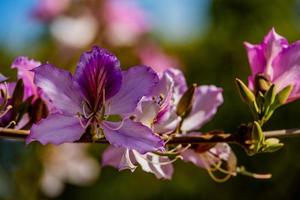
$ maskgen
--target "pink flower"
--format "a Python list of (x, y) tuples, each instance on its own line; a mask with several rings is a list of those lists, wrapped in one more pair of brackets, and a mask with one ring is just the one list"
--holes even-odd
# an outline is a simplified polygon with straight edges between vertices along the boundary
[(20, 56), (15, 59), (12, 65), (12, 68), (16, 68), (18, 71), (18, 78), (23, 80), (24, 84), (24, 97), (25, 99), (31, 96), (34, 96), (34, 100), (35, 99), (39, 97), (39, 93), (37, 87), (34, 83), (33, 81), (34, 77), (34, 73), (31, 71), (40, 65), (41, 65), (41, 63), (32, 59), (30, 59), (26, 57)]
[(249, 78), (249, 88), (256, 90), (255, 85), (255, 78), (257, 75), (261, 75), (266, 78), (269, 82), (274, 84), (277, 92), (281, 90), (288, 85), (292, 85), (293, 89), (287, 101), (288, 102), (294, 101), (300, 97), (300, 43), (299, 41), (289, 44), (286, 39), (275, 32), (273, 27), (270, 32), (266, 35), (263, 41), (259, 44), (251, 44), (247, 42), (244, 43), (247, 51), (249, 63), (253, 74)]
[(112, 0), (108, 0), (110, 1), (105, 1), (103, 12), (103, 18), (105, 23), (107, 27), (107, 31), (106, 33), (109, 40), (112, 44), (117, 45), (130, 45), (136, 41), (138, 37), (147, 32), (148, 32), (150, 25), (145, 13), (143, 9), (139, 7), (136, 1)]
[(71, 2), (71, 0), (39, 0), (37, 5), (32, 12), (33, 16), (38, 19), (42, 21), (48, 21), (61, 14), (70, 6)]
[(150, 44), (146, 45), (138, 51), (138, 55), (141, 60), (142, 64), (150, 66), (158, 73), (161, 73), (166, 70), (170, 68), (175, 68), (179, 66), (179, 61), (175, 58), (171, 56), (168, 55), (164, 52), (157, 46), (153, 44)]

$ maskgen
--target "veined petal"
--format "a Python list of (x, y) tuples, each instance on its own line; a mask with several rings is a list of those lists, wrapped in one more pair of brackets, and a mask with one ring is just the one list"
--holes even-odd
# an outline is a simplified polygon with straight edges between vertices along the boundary
[(172, 78), (174, 82), (174, 95), (173, 93), (174, 103), (176, 104), (178, 103), (182, 95), (187, 89), (187, 84), (184, 76), (182, 72), (183, 71), (181, 71), (177, 69), (169, 69), (165, 72)]
[(138, 152), (134, 150), (133, 149), (133, 153), (137, 162), (138, 163), (139, 163), (143, 170), (143, 171), (154, 174), (158, 179), (162, 179), (161, 178), (170, 180), (172, 177), (174, 171), (173, 166), (170, 162), (170, 160), (169, 158), (165, 156), (161, 156), (151, 153), (141, 154)]
[(214, 86), (200, 86), (196, 88), (195, 95), (193, 103), (191, 112), (188, 116), (184, 121), (181, 129), (184, 131), (189, 131), (199, 129), (215, 115), (217, 111), (217, 109), (223, 102), (222, 89)]
[(252, 74), (253, 78), (256, 74), (260, 73), (263, 73), (269, 77), (271, 79), (273, 79), (273, 73), (275, 73), (273, 67), (272, 68), (272, 63), (274, 59), (282, 50), (288, 46), (288, 42), (286, 39), (275, 32), (274, 28), (272, 28), (270, 32), (266, 35), (262, 43), (254, 45), (251, 44), (246, 42), (244, 44), (246, 48), (248, 56), (248, 60), (251, 68), (252, 70)]
[(34, 69), (35, 76), (34, 81), (37, 86), (42, 89), (42, 90), (47, 97), (56, 108), (63, 113), (69, 115), (74, 115), (78, 113), (78, 112), (82, 113), (82, 103), (83, 99), (78, 89), (74, 84), (71, 74), (65, 70), (59, 69), (49, 64), (45, 64)]
[(158, 150), (162, 150), (164, 146), (164, 143), (159, 136), (156, 135), (147, 127), (138, 122), (134, 122), (129, 119), (125, 119), (122, 126), (120, 128), (120, 123), (111, 122), (107, 122), (107, 121), (102, 123), (102, 127), (107, 140), (113, 145), (117, 147), (123, 147), (136, 150), (141, 153), (144, 153)]
[(123, 71), (123, 76), (122, 85), (120, 91), (114, 96), (111, 99), (108, 103), (108, 110), (109, 114), (117, 114), (124, 115), (132, 113), (136, 109), (137, 105), (143, 96), (149, 95), (157, 84), (159, 80), (157, 75), (150, 67), (142, 66), (135, 66), (137, 67), (132, 67), (127, 71)]
[(38, 91), (36, 86), (34, 83), (34, 72), (30, 71), (33, 69), (41, 65), (41, 63), (32, 59), (30, 59), (26, 57), (20, 56), (15, 59), (12, 65), (12, 68), (16, 68), (18, 71), (18, 78), (23, 80), (24, 86), (24, 94), (25, 98), (29, 97), (33, 95), (36, 97), (38, 97)]
[(115, 147), (111, 145), (103, 152), (102, 159), (102, 166), (111, 166), (120, 170), (128, 169), (132, 171), (133, 172), (136, 168), (136, 161), (132, 152), (129, 150), (125, 148), (121, 147)]
[(79, 121), (76, 117), (72, 117), (59, 114), (51, 114), (53, 115), (49, 115), (46, 119), (42, 119), (38, 124), (34, 124), (31, 129), (30, 131), (30, 135), (27, 137), (26, 142), (29, 143), (33, 141), (38, 141), (44, 145), (48, 143), (57, 144), (78, 141), (83, 134), (85, 130), (84, 129), (81, 125)]
[(279, 91), (288, 85), (293, 85), (294, 87), (288, 101), (295, 100), (300, 94), (297, 86), (299, 81), (300, 81), (300, 42), (295, 42), (287, 48), (282, 51), (281, 52), (274, 60), (273, 64), (274, 70), (274, 78), (273, 82), (275, 83), (277, 88), (275, 88)]
[(116, 94), (120, 89), (122, 81), (122, 75), (120, 67), (120, 63), (116, 56), (104, 49), (95, 46), (91, 51), (83, 53), (80, 58), (76, 71), (74, 75), (74, 79), (80, 87), (83, 94), (88, 100), (92, 109), (97, 110), (99, 109), (102, 103), (103, 98), (103, 94), (105, 94), (105, 99), (107, 100)]

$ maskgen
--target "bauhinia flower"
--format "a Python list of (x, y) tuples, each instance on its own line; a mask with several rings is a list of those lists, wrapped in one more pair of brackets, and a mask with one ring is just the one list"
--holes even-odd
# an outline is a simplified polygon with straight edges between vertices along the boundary
[[(135, 114), (134, 118), (150, 128), (156, 133), (161, 135), (184, 134), (188, 134), (192, 132), (197, 135), (202, 133), (194, 133), (214, 116), (218, 107), (223, 103), (222, 89), (212, 86), (202, 86), (196, 87), (192, 104), (192, 108), (189, 114), (183, 119), (176, 114), (176, 109), (180, 100), (185, 93), (187, 89), (186, 81), (183, 75), (179, 70), (170, 69), (160, 74), (160, 81), (153, 91), (150, 96), (143, 98)], [(171, 179), (173, 172), (172, 160), (162, 154), (168, 152), (166, 151), (160, 154), (152, 153), (141, 154), (133, 150), (132, 151), (125, 148), (121, 148), (109, 147), (103, 154), (102, 164), (112, 166), (120, 170), (127, 169), (134, 171), (138, 163), (144, 171), (152, 173), (158, 178)], [(194, 146), (181, 148), (176, 152), (182, 156), (185, 161), (190, 161), (196, 164), (201, 162), (206, 164), (196, 166), (208, 169), (212, 164), (216, 164), (222, 160), (229, 158), (228, 152), (232, 154), (229, 145), (223, 144), (211, 145), (200, 153)], [(183, 120), (182, 124), (179, 120)], [(212, 152), (216, 152), (214, 155)], [(181, 133), (178, 132), (180, 129)]]
[(275, 88), (277, 92), (278, 92), (287, 86), (291, 85), (293, 88), (291, 92), (287, 101), (288, 102), (294, 101), (300, 97), (300, 56), (299, 52), (300, 48), (300, 42), (298, 41), (291, 44), (288, 43), (287, 39), (277, 34), (273, 28), (265, 37), (263, 41), (259, 44), (251, 44), (245, 41), (245, 46), (247, 50), (249, 63), (253, 74), (249, 78), (249, 87), (256, 91), (261, 89), (266, 90), (269, 88), (260, 88), (266, 86), (264, 85), (262, 86), (260, 81), (271, 84), (275, 84)]
[(34, 79), (34, 74), (32, 70), (41, 65), (41, 63), (32, 59), (22, 56), (20, 56), (15, 59), (12, 65), (12, 68), (16, 68), (18, 71), (18, 78), (23, 80), (24, 86), (24, 97), (25, 99), (31, 96), (35, 97), (33, 98), (35, 99), (39, 97), (39, 94), (37, 86), (35, 85), (33, 81)]
[[(159, 82), (153, 90), (152, 93), (142, 98), (136, 111), (133, 115), (134, 120), (142, 123), (153, 131), (158, 134), (170, 133), (174, 130), (179, 122), (179, 119), (173, 111), (172, 105), (174, 90), (174, 82), (170, 75), (169, 76), (167, 71), (161, 75)], [(174, 170), (170, 159), (166, 156), (161, 156), (154, 153), (150, 153), (142, 154), (136, 151), (125, 148), (118, 148), (111, 146), (104, 151), (102, 159), (102, 166), (111, 166), (121, 170), (129, 169), (133, 172), (137, 167), (137, 165), (140, 165), (144, 171), (155, 174), (156, 178), (171, 179)]]
[[(146, 127), (142, 123), (133, 121), (127, 117), (135, 110), (138, 103), (142, 97), (149, 94), (158, 81), (157, 75), (150, 67), (140, 66), (130, 68), (128, 71), (121, 71), (119, 60), (112, 54), (106, 50), (96, 47), (94, 47), (91, 51), (84, 53), (81, 57), (74, 75), (72, 76), (69, 72), (55, 67), (49, 64), (44, 64), (34, 70), (35, 74), (34, 82), (47, 96), (58, 111), (47, 118), (32, 126), (27, 142), (36, 140), (44, 144), (48, 143), (59, 144), (67, 142), (73, 142), (80, 139), (87, 129), (97, 138), (104, 137), (113, 145), (117, 147), (123, 147), (144, 153), (163, 149), (164, 143), (159, 136), (155, 135), (150, 128)], [(115, 120), (122, 116), (122, 120)]]

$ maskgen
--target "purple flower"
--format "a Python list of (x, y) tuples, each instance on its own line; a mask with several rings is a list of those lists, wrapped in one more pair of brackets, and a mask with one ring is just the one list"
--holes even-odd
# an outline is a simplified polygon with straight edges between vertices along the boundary
[(12, 68), (16, 68), (18, 71), (18, 78), (23, 80), (24, 86), (24, 99), (25, 99), (31, 96), (34, 96), (34, 99), (38, 98), (40, 95), (36, 86), (33, 81), (34, 79), (34, 73), (30, 70), (32, 70), (41, 65), (41, 63), (32, 59), (30, 59), (26, 57), (20, 56), (15, 59), (12, 65)]
[[(174, 133), (181, 119), (176, 113), (176, 108), (180, 99), (187, 89), (187, 85), (184, 77), (181, 71), (174, 69), (169, 69), (161, 74), (159, 82), (150, 95), (142, 99), (135, 113), (135, 120), (141, 122), (153, 130), (154, 132), (162, 135)], [(140, 154), (140, 153), (124, 148), (119, 148), (109, 147), (103, 154), (102, 164), (112, 166), (120, 170), (127, 169), (134, 171), (138, 163), (144, 171), (155, 174), (157, 178), (171, 179), (173, 172), (172, 162), (165, 156), (157, 155), (153, 153)], [(223, 103), (222, 89), (214, 86), (198, 86), (196, 90), (191, 112), (183, 121), (181, 129), (184, 132), (181, 134), (187, 134), (190, 132), (200, 128), (216, 114), (217, 108)], [(187, 152), (183, 155), (185, 160), (192, 159), (202, 159), (194, 149), (190, 148), (182, 152)], [(212, 148), (211, 151), (215, 151), (217, 149)]]
[(182, 153), (181, 154), (183, 158), (183, 160), (187, 162), (191, 162), (198, 167), (210, 170), (210, 167), (214, 167), (218, 166), (219, 163), (226, 162), (229, 169), (230, 170), (234, 170), (232, 169), (236, 167), (236, 158), (229, 145), (225, 143), (219, 143), (212, 147), (210, 146), (209, 145), (207, 149), (205, 145), (199, 145), (192, 148), (188, 149)]
[(248, 58), (250, 66), (253, 74), (249, 77), (249, 88), (254, 89), (255, 76), (262, 75), (272, 83), (274, 83), (277, 92), (281, 90), (288, 85), (292, 85), (293, 89), (287, 101), (290, 102), (295, 100), (300, 97), (300, 56), (299, 52), (300, 48), (300, 41), (288, 45), (288, 41), (283, 37), (277, 34), (273, 28), (265, 37), (261, 44), (252, 44), (245, 42), (245, 46), (248, 54)]
[[(117, 147), (124, 147), (130, 149), (134, 149), (142, 153), (159, 150), (163, 149), (164, 142), (148, 128), (139, 122), (135, 122), (127, 118), (130, 113), (134, 111), (138, 103), (142, 97), (149, 94), (158, 81), (157, 75), (151, 68), (143, 66), (132, 67), (127, 71), (121, 71), (119, 61), (114, 55), (107, 51), (98, 47), (94, 47), (91, 51), (84, 53), (81, 57), (74, 75), (72, 76), (69, 72), (55, 67), (49, 64), (44, 64), (34, 70), (35, 74), (34, 82), (47, 96), (58, 111), (31, 128), (31, 132), (27, 139), (27, 143), (36, 140), (44, 144), (48, 143), (59, 144), (66, 142), (73, 142), (80, 139), (85, 132), (87, 127), (91, 127), (91, 131), (95, 136), (100, 137), (105, 136), (108, 141), (113, 145)], [(111, 121), (110, 118), (117, 115), (124, 117), (121, 121)]]
[(134, 150), (130, 150), (125, 148), (118, 148), (111, 146), (104, 151), (102, 158), (102, 166), (111, 166), (119, 169), (120, 170), (128, 169), (133, 172), (137, 167), (137, 163), (141, 166), (144, 171), (154, 174), (157, 178), (161, 178), (170, 180), (172, 176), (174, 170), (170, 160), (167, 156), (160, 156), (153, 153), (140, 154), (140, 153)]

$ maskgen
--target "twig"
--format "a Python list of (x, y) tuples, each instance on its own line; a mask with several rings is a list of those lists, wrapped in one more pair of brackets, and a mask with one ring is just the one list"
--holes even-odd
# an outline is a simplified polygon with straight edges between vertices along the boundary
[[(167, 144), (190, 144), (211, 143), (220, 143), (218, 142), (235, 143), (240, 141), (240, 139), (239, 134), (228, 134), (221, 131), (214, 131), (195, 136), (179, 136), (173, 137), (169, 140), (168, 140)], [(19, 130), (8, 128), (0, 128), (0, 137), (2, 138), (15, 139), (24, 139), (29, 135), (30, 131), (28, 130)], [(265, 131), (264, 134), (266, 138), (275, 137), (279, 138), (300, 136), (300, 129), (282, 129), (284, 130)], [(94, 142), (90, 139), (83, 139), (85, 140), (80, 140), (77, 142), (82, 143), (90, 143)], [(99, 139), (101, 140), (96, 141), (96, 143), (108, 143), (108, 141), (104, 139)]]

